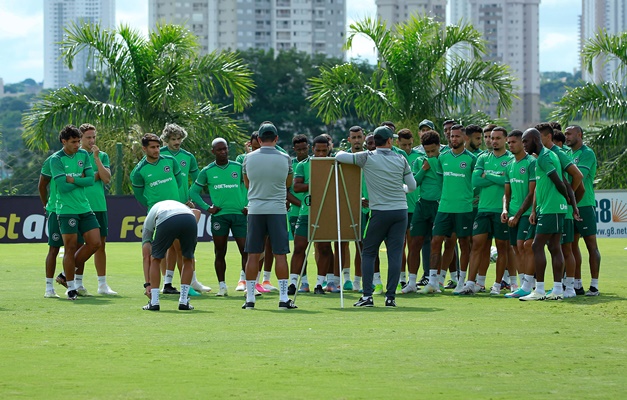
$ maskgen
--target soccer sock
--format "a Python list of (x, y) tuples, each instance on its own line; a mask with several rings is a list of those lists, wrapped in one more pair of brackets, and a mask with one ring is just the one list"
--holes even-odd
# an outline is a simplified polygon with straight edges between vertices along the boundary
[(339, 287), (340, 283), (340, 276), (338, 275), (333, 277), (333, 281), (336, 285), (337, 286)]
[(333, 274), (331, 273), (327, 273), (326, 276), (325, 280), (327, 283), (328, 284), (332, 282), (333, 282)]
[(280, 279), (278, 280), (279, 288), (280, 302), (285, 302), (289, 300), (287, 292), (288, 292), (288, 280), (286, 279)]
[(75, 274), (75, 283), (77, 288), (79, 288), (83, 286), (83, 275), (81, 275)]
[(382, 284), (380, 271), (379, 273), (374, 273), (373, 280), (373, 284), (378, 285), (378, 284)]
[(243, 270), (241, 271), (240, 272), (240, 276), (239, 280), (241, 281), (245, 281), (246, 279), (245, 271)]
[(54, 278), (46, 278), (46, 291), (52, 291), (53, 289), (53, 284)]
[(361, 283), (362, 277), (360, 276), (355, 276), (354, 279), (354, 284), (357, 285), (361, 285)]
[(510, 277), (508, 270), (506, 269), (504, 272), (503, 276), (502, 281), (506, 282), (507, 284), (511, 284)]
[(400, 275), (400, 282), (407, 282), (407, 275), (405, 271), (402, 271)]
[(598, 290), (598, 278), (596, 279), (591, 279), (591, 283), (590, 286), (593, 287), (597, 288)]
[(563, 289), (562, 282), (560, 281), (558, 282), (554, 282), (553, 291), (552, 293), (557, 294), (555, 295), (563, 294)]
[(429, 285), (436, 287), (438, 286), (438, 271), (435, 269), (430, 269), (429, 276)]
[(574, 277), (566, 277), (565, 282), (566, 289), (569, 289), (574, 290)]
[(256, 281), (254, 280), (246, 280), (246, 289), (247, 287), (246, 296), (246, 301), (249, 302), (255, 302), (255, 287)]
[(459, 280), (458, 282), (464, 282), (466, 278), (467, 272), (468, 271), (460, 271)]
[(290, 283), (295, 285), (297, 284), (299, 275), (297, 274), (290, 274)]
[(182, 304), (187, 304), (189, 301), (188, 296), (190, 285), (185, 284), (181, 284), (180, 290), (180, 294), (179, 303)]
[(256, 283), (261, 283), (260, 281), (261, 273), (262, 272), (258, 272), (256, 280)]
[(307, 284), (307, 285), (309, 284), (308, 279), (306, 274), (304, 275), (303, 275), (301, 280), (301, 284)]
[(158, 288), (154, 288), (152, 289), (151, 290), (151, 297), (150, 304), (153, 305), (159, 305), (159, 299), (160, 289)]
[(533, 288), (533, 286), (532, 284), (534, 279), (532, 275), (526, 275), (525, 273), (524, 278), (522, 281), (522, 290), (523, 290), (530, 293)]
[(525, 278), (525, 274), (523, 273), (519, 273), (518, 275), (519, 283), (522, 287), (523, 282)]
[(471, 280), (469, 280), (465, 282), (465, 286), (468, 287), (473, 288), (475, 284), (475, 282)]
[(99, 276), (97, 277), (98, 281), (98, 285), (100, 286), (103, 286), (107, 284), (106, 280), (106, 276)]
[(575, 279), (575, 289), (581, 289), (583, 286), (582, 279)]
[(68, 291), (72, 290), (76, 290), (77, 287), (75, 282), (73, 279), (72, 281), (68, 281), (66, 282), (67, 284)]
[(485, 287), (485, 284), (486, 276), (477, 275), (477, 284), (478, 284), (483, 287)]
[(493, 286), (495, 289), (500, 291), (501, 287), (501, 283), (499, 283), (495, 282)]
[(411, 274), (410, 272), (409, 276), (409, 280), (408, 285), (413, 285), (413, 287), (415, 287), (417, 282), (417, 274)]
[(535, 291), (540, 294), (545, 294), (545, 287), (544, 282), (536, 282), (536, 287)]
[(226, 289), (227, 287), (225, 282), (224, 281), (220, 281), (219, 284), (220, 289)]
[(322, 286), (324, 282), (325, 278), (323, 275), (317, 275), (317, 279), (316, 286)]
[(351, 280), (350, 273), (350, 268), (343, 268), (342, 270), (344, 282), (349, 281)]
[(171, 284), (172, 284), (174, 273), (174, 271), (172, 270), (166, 270), (166, 273), (164, 279), (164, 285)]
[(192, 276), (191, 282), (194, 283), (198, 282), (197, 279), (196, 275), (196, 271), (193, 271)]
[(270, 281), (271, 273), (271, 271), (264, 271), (263, 275), (263, 279), (264, 283), (266, 281)]

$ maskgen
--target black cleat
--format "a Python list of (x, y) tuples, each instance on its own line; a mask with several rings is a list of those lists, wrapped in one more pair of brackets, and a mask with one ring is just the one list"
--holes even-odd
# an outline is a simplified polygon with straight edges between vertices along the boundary
[(283, 302), (279, 302), (279, 309), (282, 310), (293, 309), (297, 309), (298, 307), (294, 304), (293, 300), (289, 299), (288, 300), (288, 301)]
[(579, 288), (575, 288), (575, 292), (577, 296), (585, 295), (586, 292), (585, 291), (583, 288), (583, 287)]
[(255, 305), (255, 302), (246, 302), (242, 307), (242, 309), (246, 309), (250, 310), (254, 309)]
[(324, 295), (326, 294), (324, 290), (321, 285), (317, 285), (314, 290), (314, 294), (320, 294)]
[(67, 281), (65, 276), (60, 273), (56, 278), (56, 282), (66, 288), (67, 288)]
[(373, 307), (374, 305), (372, 296), (371, 296), (366, 299), (367, 298), (362, 297), (355, 303), (354, 304), (355, 307)]
[(67, 293), (67, 299), (70, 300), (76, 300), (78, 296), (78, 294), (77, 290), (69, 290)]
[(155, 305), (152, 305), (149, 301), (149, 303), (141, 308), (144, 310), (153, 311), (158, 311), (160, 310), (160, 306), (159, 304)]
[(173, 284), (165, 284), (162, 291), (163, 294), (180, 294), (180, 293), (176, 288), (171, 285)]
[(179, 303), (178, 309), (181, 310), (193, 310), (194, 308), (193, 306), (189, 304), (189, 301), (187, 304), (183, 304)]
[(418, 281), (417, 286), (425, 286), (429, 284), (429, 280), (428, 277), (423, 276), (419, 282)]
[(395, 299), (393, 298), (386, 298), (385, 303), (385, 307), (396, 307)]
[(296, 285), (294, 284), (290, 284), (288, 288), (288, 295), (295, 295), (296, 291)]

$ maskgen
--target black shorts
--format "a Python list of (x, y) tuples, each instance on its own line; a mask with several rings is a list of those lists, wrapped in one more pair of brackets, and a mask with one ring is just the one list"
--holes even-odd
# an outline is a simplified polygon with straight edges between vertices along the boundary
[(165, 257), (167, 250), (171, 247), (174, 240), (178, 239), (180, 243), (183, 257), (193, 259), (197, 241), (197, 224), (195, 216), (191, 214), (178, 214), (167, 219), (158, 225), (155, 231), (152, 243), (152, 251), (151, 253), (154, 258), (161, 259)]
[(288, 224), (285, 214), (248, 214), (248, 228), (246, 238), (245, 251), (248, 253), (259, 254), (264, 252), (266, 235), (270, 237), (272, 248), (272, 253), (280, 255), (290, 253), (289, 245)]

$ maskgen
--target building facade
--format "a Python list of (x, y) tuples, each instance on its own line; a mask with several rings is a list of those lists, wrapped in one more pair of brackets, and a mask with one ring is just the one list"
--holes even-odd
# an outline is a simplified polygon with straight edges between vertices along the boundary
[(239, 49), (287, 50), (292, 48), (311, 54), (320, 53), (343, 59), (345, 55), (343, 48), (346, 34), (346, 0), (181, 0), (177, 1), (163, 0), (151, 0), (149, 4), (149, 23), (152, 30), (161, 22), (184, 24), (198, 37), (202, 53), (205, 54), (216, 50)]
[(75, 58), (72, 70), (68, 69), (61, 58), (61, 47), (59, 43), (64, 39), (65, 29), (69, 27), (74, 23), (99, 23), (101, 27), (109, 29), (115, 27), (115, 0), (45, 0), (44, 5), (44, 88), (56, 89), (71, 84), (82, 84), (88, 69), (87, 62), (88, 62), (86, 53), (81, 53)]
[(446, 23), (446, 10), (447, 0), (376, 0), (377, 11), (377, 15), (379, 19), (386, 22), (388, 26), (400, 23), (405, 21), (413, 15), (427, 15), (442, 23)]
[[(627, 5), (624, 0), (582, 0), (582, 12), (580, 20), (580, 49), (581, 51), (587, 40), (594, 37), (598, 32), (603, 30), (610, 34), (617, 35), (627, 30)], [(615, 81), (624, 82), (627, 78), (627, 73), (618, 69), (620, 62), (615, 59), (609, 59), (606, 64), (603, 59), (596, 59), (593, 65), (593, 73), (588, 72), (581, 59), (582, 78), (589, 82), (594, 82), (598, 83), (606, 81)]]

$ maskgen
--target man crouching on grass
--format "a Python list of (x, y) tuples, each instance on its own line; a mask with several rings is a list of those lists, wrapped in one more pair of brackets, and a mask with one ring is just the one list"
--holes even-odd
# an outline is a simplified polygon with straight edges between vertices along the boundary
[(149, 303), (142, 308), (145, 310), (156, 311), (160, 310), (159, 299), (159, 291), (161, 275), (160, 268), (160, 263), (175, 240), (179, 240), (183, 257), (183, 267), (181, 273), (181, 286), (178, 310), (194, 310), (189, 303), (188, 295), (193, 273), (192, 263), (197, 242), (197, 224), (196, 217), (190, 208), (180, 202), (171, 200), (165, 200), (157, 203), (152, 207), (144, 222), (142, 237), (142, 248), (144, 256), (145, 293), (150, 299)]

